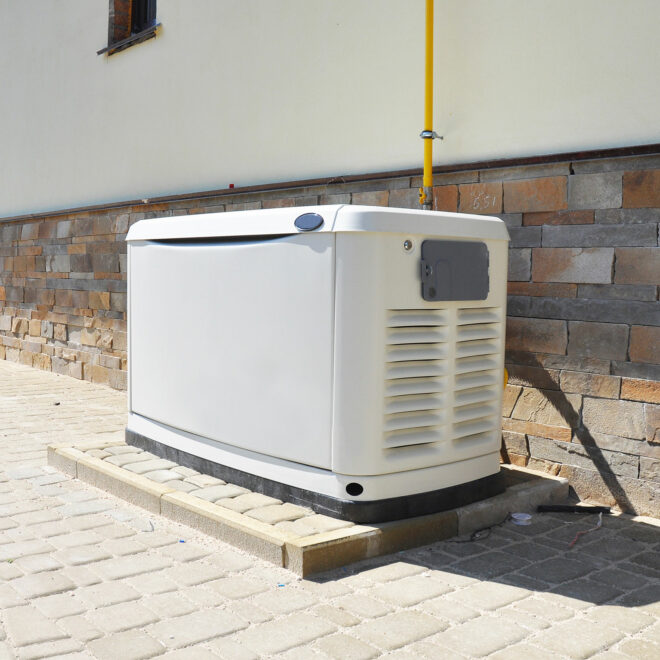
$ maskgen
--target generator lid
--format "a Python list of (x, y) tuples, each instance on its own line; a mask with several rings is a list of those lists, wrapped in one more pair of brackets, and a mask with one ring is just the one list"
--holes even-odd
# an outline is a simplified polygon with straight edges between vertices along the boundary
[(505, 223), (498, 218), (487, 216), (381, 207), (345, 205), (327, 205), (191, 215), (143, 220), (130, 227), (126, 240), (130, 241), (226, 238), (281, 236), (303, 233), (334, 232), (366, 232), (420, 234), (428, 236), (501, 240), (509, 240)]

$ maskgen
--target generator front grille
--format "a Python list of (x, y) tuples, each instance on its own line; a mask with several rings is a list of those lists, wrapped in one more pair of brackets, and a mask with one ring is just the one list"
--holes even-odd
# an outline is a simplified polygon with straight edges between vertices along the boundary
[(405, 310), (389, 310), (387, 316), (385, 406), (384, 435), (386, 448), (395, 448), (432, 443), (437, 440), (439, 427), (446, 423), (445, 399), (449, 330), (447, 310)]
[(461, 444), (472, 444), (490, 440), (492, 431), (497, 427), (499, 411), (498, 406), (499, 397), (497, 371), (501, 337), (501, 316), (499, 308), (468, 308), (457, 310), (454, 382), (454, 396), (452, 434), (452, 440)]
[(387, 311), (384, 420), (384, 445), (388, 450), (447, 441), (465, 447), (490, 440), (498, 422), (499, 384), (498, 380), (501, 341), (502, 313), (499, 308), (461, 308), (457, 309), (392, 309)]

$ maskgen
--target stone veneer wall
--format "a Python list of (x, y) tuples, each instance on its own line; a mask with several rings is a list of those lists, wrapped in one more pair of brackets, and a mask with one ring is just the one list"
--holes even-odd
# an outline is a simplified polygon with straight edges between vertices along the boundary
[[(503, 460), (566, 476), (580, 496), (644, 514), (660, 516), (660, 331), (658, 224), (660, 220), (660, 159), (659, 155), (566, 162), (440, 174), (434, 177), (434, 205), (437, 210), (495, 214), (506, 220), (511, 236), (507, 338), (507, 364), (510, 375), (503, 411)], [(124, 390), (126, 385), (126, 252), (124, 239), (129, 225), (141, 218), (274, 207), (345, 203), (417, 208), (418, 176), (307, 187), (259, 193), (241, 193), (46, 217), (0, 222), (0, 357)]]

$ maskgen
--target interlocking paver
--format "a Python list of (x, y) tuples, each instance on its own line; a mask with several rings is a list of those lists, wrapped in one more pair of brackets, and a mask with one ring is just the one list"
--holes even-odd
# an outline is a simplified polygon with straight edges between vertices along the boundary
[(258, 627), (247, 630), (234, 636), (234, 640), (246, 646), (257, 654), (277, 654), (331, 633), (337, 629), (334, 625), (317, 617), (306, 614), (292, 614), (278, 620), (267, 622)]
[(39, 612), (35, 607), (29, 605), (8, 609), (3, 613), (4, 623), (9, 637), (16, 646), (22, 646), (64, 638), (66, 634), (52, 621)]
[(587, 658), (598, 651), (603, 650), (623, 638), (623, 633), (613, 628), (600, 625), (584, 619), (573, 619), (539, 633), (533, 641), (542, 648), (573, 658)]
[(329, 657), (338, 660), (350, 659), (359, 660), (368, 660), (379, 656), (380, 654), (374, 647), (346, 634), (340, 633), (328, 636), (320, 640), (318, 644), (318, 648)]
[(422, 601), (431, 599), (452, 589), (448, 586), (425, 575), (420, 576), (413, 576), (399, 580), (389, 582), (374, 589), (371, 592), (375, 597), (401, 607), (406, 607), (414, 605)]
[(69, 657), (69, 654), (79, 650), (84, 646), (78, 641), (70, 638), (45, 642), (22, 647), (18, 651), (18, 657), (22, 660), (41, 660), (47, 657)]
[(133, 601), (96, 609), (88, 614), (88, 616), (92, 623), (99, 628), (107, 632), (113, 633), (120, 632), (134, 628), (141, 628), (149, 624), (154, 623), (159, 620), (159, 617), (139, 603)]
[(49, 571), (24, 576), (11, 581), (9, 585), (25, 598), (35, 598), (59, 593), (70, 590), (75, 588), (75, 584), (65, 575), (59, 571)]
[(165, 650), (162, 644), (144, 632), (132, 630), (107, 636), (93, 641), (88, 644), (89, 650), (100, 660), (116, 660), (120, 658), (128, 660), (145, 660), (159, 655)]
[(148, 628), (151, 634), (169, 648), (178, 648), (210, 639), (237, 631), (247, 627), (247, 623), (231, 612), (219, 609), (202, 611), (171, 619), (154, 625)]
[[(531, 526), (521, 528), (506, 523), (475, 543), (449, 541), (374, 559), (305, 580), (200, 533), (144, 511), (47, 467), (45, 446), (53, 441), (86, 442), (88, 455), (129, 465), (163, 460), (122, 443), (126, 394), (52, 374), (39, 372), (0, 361), (0, 659), (60, 656), (72, 660), (163, 657), (173, 660), (200, 660), (214, 657), (245, 660), (274, 655), (283, 660), (387, 656), (388, 660), (457, 659), (490, 653), (495, 660), (546, 660), (550, 657), (591, 657), (595, 660), (658, 657), (660, 644), (660, 583), (651, 579), (659, 571), (660, 527), (633, 521), (628, 517), (605, 517), (602, 530), (581, 538), (575, 548), (568, 550), (568, 542), (588, 524), (567, 514), (535, 515)], [(216, 503), (239, 512), (253, 511), (280, 527), (306, 535), (350, 525), (256, 493), (237, 493)], [(179, 466), (160, 467), (193, 492), (227, 485), (222, 481)]]
[(432, 616), (412, 610), (408, 610), (391, 614), (374, 620), (361, 623), (353, 629), (352, 633), (364, 641), (376, 647), (388, 650), (396, 649), (438, 632), (446, 628), (447, 624)]

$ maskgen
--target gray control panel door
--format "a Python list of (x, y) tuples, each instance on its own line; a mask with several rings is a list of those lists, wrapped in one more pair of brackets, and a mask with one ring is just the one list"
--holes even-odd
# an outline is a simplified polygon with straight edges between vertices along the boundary
[(486, 243), (480, 242), (437, 240), (424, 240), (421, 249), (421, 264), (422, 296), (424, 300), (432, 302), (441, 301), (486, 300), (489, 292), (489, 255)]

